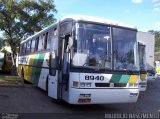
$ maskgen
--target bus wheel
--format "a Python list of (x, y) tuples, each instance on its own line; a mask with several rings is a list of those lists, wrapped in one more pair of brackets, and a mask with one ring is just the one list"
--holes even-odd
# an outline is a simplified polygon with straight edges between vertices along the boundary
[(24, 78), (24, 72), (22, 68), (21, 73), (21, 80), (23, 84), (23, 86), (26, 82)]
[(64, 102), (60, 99), (53, 99), (52, 97), (51, 101), (54, 103), (58, 104), (62, 104)]

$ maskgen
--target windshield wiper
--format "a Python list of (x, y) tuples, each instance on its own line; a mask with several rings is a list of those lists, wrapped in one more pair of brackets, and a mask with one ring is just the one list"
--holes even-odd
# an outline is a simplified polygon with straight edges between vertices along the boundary
[(84, 66), (90, 66), (88, 67), (92, 66), (97, 68), (95, 69), (98, 70), (102, 67), (102, 64), (100, 63), (84, 63), (83, 67)]

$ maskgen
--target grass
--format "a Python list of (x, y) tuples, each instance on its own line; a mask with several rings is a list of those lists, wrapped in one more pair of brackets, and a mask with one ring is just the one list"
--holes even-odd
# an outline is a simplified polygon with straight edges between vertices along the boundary
[(0, 85), (18, 85), (22, 84), (22, 82), (18, 76), (12, 76), (8, 74), (3, 74), (5, 75), (0, 75)]

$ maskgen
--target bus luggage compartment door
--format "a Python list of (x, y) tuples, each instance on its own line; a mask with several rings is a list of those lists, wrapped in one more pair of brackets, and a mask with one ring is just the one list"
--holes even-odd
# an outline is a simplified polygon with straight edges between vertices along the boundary
[[(57, 75), (53, 76), (50, 76), (49, 74), (48, 81), (48, 96), (53, 98), (56, 99), (57, 99), (57, 83), (58, 85), (57, 80)], [(56, 72), (56, 74), (57, 74), (57, 73)]]

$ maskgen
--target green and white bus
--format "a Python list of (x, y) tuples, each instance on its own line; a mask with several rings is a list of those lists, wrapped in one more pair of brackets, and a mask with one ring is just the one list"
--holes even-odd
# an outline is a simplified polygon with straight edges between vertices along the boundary
[(21, 42), (19, 55), (18, 60), (18, 73), (23, 79), (28, 81), (47, 91), (49, 96), (56, 100), (62, 100), (67, 102), (71, 104), (97, 104), (120, 103), (136, 102), (138, 98), (139, 94), (139, 68), (138, 45), (136, 38), (137, 29), (133, 27), (114, 21), (96, 17), (76, 15), (72, 15), (64, 18), (56, 23), (41, 31)]

